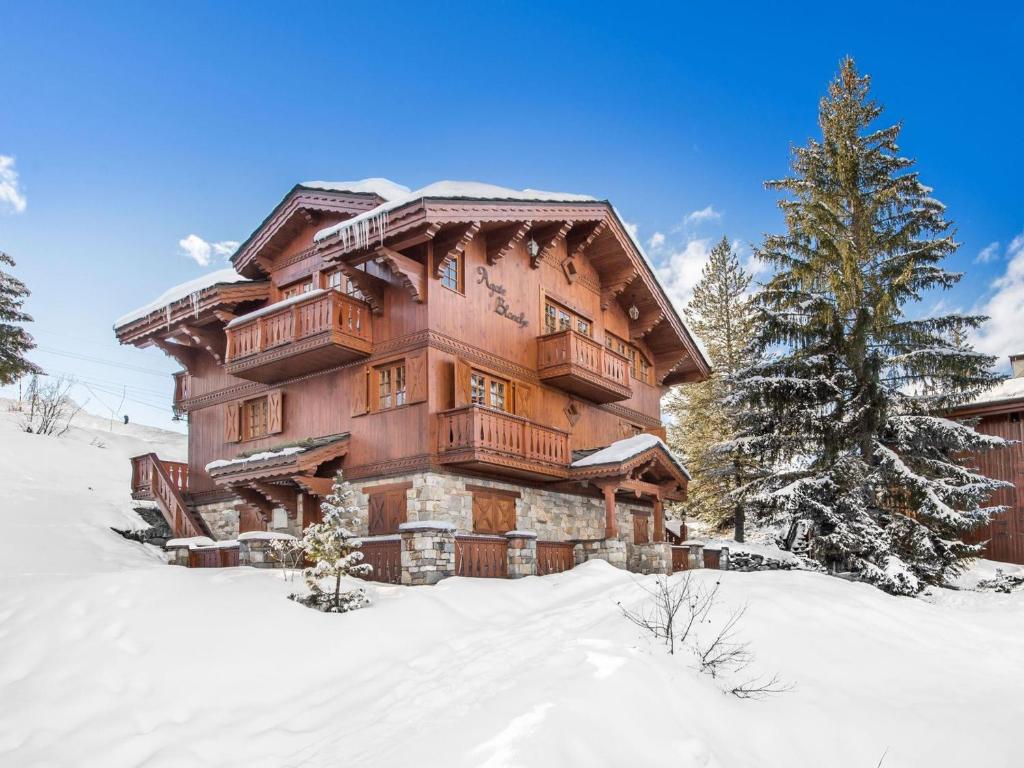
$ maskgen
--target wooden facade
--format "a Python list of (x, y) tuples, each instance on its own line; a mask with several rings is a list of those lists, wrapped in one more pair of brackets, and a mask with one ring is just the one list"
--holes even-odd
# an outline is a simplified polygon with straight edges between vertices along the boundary
[[(979, 453), (973, 457), (976, 466), (987, 477), (1006, 481), (1013, 485), (996, 491), (990, 503), (1006, 507), (1005, 511), (998, 513), (985, 525), (977, 529), (964, 539), (969, 543), (983, 544), (984, 557), (996, 561), (1024, 564), (1024, 396), (1016, 396), (990, 400), (965, 406), (956, 410), (952, 415), (955, 419), (976, 421), (974, 429), (984, 434), (995, 435), (1015, 442), (1007, 447)], [(1008, 381), (1011, 385), (1024, 376), (1015, 360), (1014, 372), (1017, 378)]]
[[(685, 494), (685, 476), (662, 460), (577, 478), (572, 456), (643, 432), (664, 435), (659, 402), (669, 386), (705, 378), (709, 366), (611, 205), (604, 201), (415, 197), (389, 205), (377, 193), (295, 186), (231, 259), (245, 282), (209, 286), (117, 327), (120, 342), (159, 349), (179, 360), (184, 370), (175, 376), (174, 410), (189, 418), (187, 482), (179, 494), (189, 506), (235, 498), (248, 528), (266, 526), (274, 508), (305, 521), (339, 468), (351, 479), (386, 477), (429, 470), (508, 480), (593, 496), (643, 498), (660, 510), (661, 499)], [(304, 446), (301, 454), (206, 469), (210, 465), (291, 445)], [(391, 529), (396, 513), (385, 498), (374, 514), (375, 530)], [(487, 563), (487, 546), (471, 542), (466, 564)], [(493, 532), (508, 525), (497, 504), (481, 515), (494, 517)], [(649, 537), (665, 539), (657, 514)]]

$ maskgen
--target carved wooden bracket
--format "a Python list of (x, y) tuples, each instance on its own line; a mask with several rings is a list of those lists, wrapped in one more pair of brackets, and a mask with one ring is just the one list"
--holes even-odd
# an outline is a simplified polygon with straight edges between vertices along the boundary
[(480, 230), (481, 222), (473, 222), (455, 229), (450, 236), (446, 236), (435, 245), (434, 255), (442, 254), (436, 259), (433, 268), (433, 276), (438, 280), (449, 262), (463, 253), (468, 245)]
[(214, 359), (218, 365), (223, 364), (226, 345), (226, 336), (221, 332), (214, 333), (207, 329), (182, 323), (180, 329), (185, 335), (198, 346), (208, 352)]
[(665, 318), (663, 310), (659, 307), (655, 305), (654, 307), (641, 309), (638, 318), (635, 320), (630, 319), (630, 340), (638, 340), (646, 335), (659, 323)]
[(351, 265), (343, 261), (339, 261), (338, 266), (340, 270), (359, 290), (363, 298), (370, 306), (373, 314), (379, 315), (383, 314), (384, 304), (384, 292), (387, 285), (385, 281)]
[(233, 312), (221, 309), (216, 309), (212, 312), (218, 320), (226, 325), (236, 318), (238, 316)]
[(686, 360), (689, 356), (685, 349), (675, 349), (669, 352), (655, 355), (654, 359), (656, 381), (660, 384)]
[(639, 275), (632, 265), (601, 276), (601, 310), (607, 310), (613, 302)]
[(539, 246), (537, 254), (531, 260), (531, 267), (536, 269), (544, 259), (553, 252), (555, 248), (566, 236), (575, 222), (567, 221), (560, 224), (557, 223), (534, 232), (533, 236)]
[(486, 255), (488, 264), (493, 265), (505, 256), (523, 239), (530, 228), (532, 222), (523, 222), (523, 223), (493, 230), (486, 234)]
[(285, 509), (289, 518), (296, 519), (298, 512), (298, 493), (294, 487), (261, 482), (253, 482), (252, 487), (274, 505)]
[(408, 291), (414, 301), (421, 303), (425, 300), (424, 282), (425, 276), (425, 269), (424, 265), (397, 251), (387, 247), (379, 247), (376, 253), (377, 257), (386, 264)]
[(166, 354), (176, 360), (181, 366), (190, 371), (195, 367), (196, 357), (196, 351), (194, 347), (187, 346), (180, 344), (175, 344), (159, 338), (154, 338), (153, 343)]
[(297, 475), (292, 479), (301, 487), (310, 493), (318, 496), (325, 497), (332, 492), (333, 482), (332, 478), (323, 478), (310, 475)]
[(398, 251), (403, 251), (409, 248), (432, 240), (441, 229), (442, 224), (438, 222), (433, 222), (424, 229), (406, 236), (401, 239), (392, 241), (387, 245), (392, 249)]
[(567, 236), (567, 252), (568, 258), (573, 259), (583, 256), (587, 249), (606, 228), (608, 223), (604, 220), (593, 222), (586, 222), (574, 228)]
[(245, 505), (256, 511), (264, 523), (270, 523), (272, 516), (272, 511), (275, 505), (265, 498), (264, 496), (248, 486), (240, 485), (231, 485), (230, 490), (241, 499)]

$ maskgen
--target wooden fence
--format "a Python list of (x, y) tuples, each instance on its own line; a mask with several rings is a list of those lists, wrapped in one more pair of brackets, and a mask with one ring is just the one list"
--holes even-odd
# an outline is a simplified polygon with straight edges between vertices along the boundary
[(239, 549), (236, 545), (232, 547), (215, 547), (195, 548), (189, 549), (188, 568), (238, 567), (239, 563)]
[(575, 564), (573, 549), (574, 545), (570, 542), (536, 541), (537, 575), (542, 576), (567, 571), (573, 568)]
[(459, 576), (490, 578), (507, 578), (507, 540), (502, 536), (463, 535), (455, 537), (455, 573)]
[(397, 539), (363, 539), (360, 550), (364, 556), (362, 562), (371, 565), (373, 569), (370, 574), (362, 577), (366, 580), (394, 584), (399, 584), (401, 580), (401, 541)]

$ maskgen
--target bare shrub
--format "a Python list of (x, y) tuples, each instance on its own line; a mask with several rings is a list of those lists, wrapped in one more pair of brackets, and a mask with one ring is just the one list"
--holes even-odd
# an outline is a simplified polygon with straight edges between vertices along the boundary
[(718, 599), (719, 582), (708, 588), (688, 572), (681, 578), (657, 577), (653, 587), (641, 583), (637, 585), (650, 596), (637, 612), (618, 605), (627, 619), (665, 644), (669, 653), (674, 655), (677, 647), (688, 649), (696, 658), (698, 669), (721, 683), (725, 692), (744, 699), (758, 699), (790, 690), (792, 686), (781, 680), (778, 675), (750, 677), (744, 674), (755, 660), (749, 644), (739, 639), (737, 629), (747, 606), (733, 610), (715, 630), (711, 615), (722, 602)]
[(61, 437), (70, 429), (72, 419), (81, 411), (83, 406), (78, 405), (68, 396), (75, 383), (75, 379), (61, 376), (42, 383), (38, 375), (32, 375), (26, 393), (26, 401), (21, 424), (24, 432)]

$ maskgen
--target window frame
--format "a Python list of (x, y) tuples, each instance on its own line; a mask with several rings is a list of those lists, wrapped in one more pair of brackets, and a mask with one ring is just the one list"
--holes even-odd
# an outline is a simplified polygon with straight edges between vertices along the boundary
[[(442, 286), (449, 290), (464, 296), (465, 291), (464, 272), (464, 253), (458, 253), (446, 261), (439, 277), (439, 281)], [(454, 271), (454, 287), (447, 282), (451, 271)]]
[[(373, 406), (371, 410), (375, 412), (391, 410), (405, 406), (408, 402), (408, 374), (405, 357), (372, 367), (373, 375), (371, 381), (371, 390), (373, 398)], [(387, 382), (385, 393), (381, 388), (384, 378)]]
[[(239, 435), (242, 442), (260, 439), (270, 435), (269, 427), (270, 415), (268, 394), (243, 400), (240, 409), (240, 426)], [(253, 432), (253, 409), (254, 405), (262, 410), (262, 431), (258, 434)]]
[[(507, 413), (513, 413), (512, 390), (512, 383), (509, 379), (495, 375), (478, 368), (470, 368), (470, 405), (484, 407)], [(494, 405), (495, 385), (501, 388), (502, 405)], [(477, 388), (477, 378), (481, 383), (483, 402), (478, 402), (475, 392)]]
[(570, 330), (591, 339), (594, 337), (594, 323), (592, 319), (577, 312), (545, 294), (542, 315), (543, 313), (544, 335), (550, 335)]
[(279, 300), (285, 300), (314, 291), (314, 276), (310, 275), (278, 288)]

